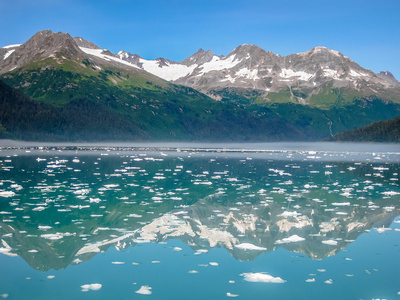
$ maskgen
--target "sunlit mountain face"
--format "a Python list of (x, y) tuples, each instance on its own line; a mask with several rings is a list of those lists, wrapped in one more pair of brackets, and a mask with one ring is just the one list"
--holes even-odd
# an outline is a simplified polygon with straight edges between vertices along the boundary
[(385, 234), (400, 210), (399, 164), (394, 153), (367, 152), (362, 154), (333, 151), (307, 151), (299, 150), (262, 152), (252, 151), (181, 151), (94, 151), (90, 152), (30, 150), (16, 152), (12, 155), (6, 151), (1, 159), (0, 206), (0, 253), (11, 256), (20, 256), (34, 269), (43, 271), (64, 269), (71, 265), (84, 264), (98, 255), (109, 252), (113, 248), (122, 251), (149, 243), (162, 243), (178, 239), (191, 248), (192, 255), (206, 253), (215, 248), (221, 248), (239, 261), (251, 261), (264, 254), (284, 248), (294, 253), (300, 253), (314, 260), (321, 260), (335, 255), (372, 229)]

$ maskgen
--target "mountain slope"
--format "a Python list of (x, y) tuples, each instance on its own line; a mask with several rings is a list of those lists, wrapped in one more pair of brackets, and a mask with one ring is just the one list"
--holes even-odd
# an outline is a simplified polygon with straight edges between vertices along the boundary
[(256, 90), (259, 96), (257, 104), (264, 104), (280, 102), (290, 102), (309, 105), (326, 109), (336, 105), (351, 104), (355, 98), (374, 96), (400, 103), (400, 84), (394, 77), (380, 73), (376, 74), (369, 70), (363, 68), (349, 58), (339, 52), (322, 47), (317, 47), (307, 52), (294, 54), (282, 57), (271, 52), (267, 52), (255, 45), (244, 44), (236, 48), (227, 56), (216, 56), (210, 51), (199, 50), (197, 53), (180, 63), (161, 59), (149, 61), (132, 54), (122, 51), (117, 54), (118, 57), (144, 70), (170, 81), (192, 87), (211, 96), (216, 99), (220, 99), (222, 94), (226, 94), (226, 89), (230, 89), (231, 93), (236, 90), (243, 94), (240, 90), (244, 89), (250, 92)]
[(400, 143), (400, 116), (390, 120), (379, 122), (374, 123), (361, 128), (356, 129), (352, 131), (346, 131), (341, 133), (334, 136), (329, 140), (338, 141), (344, 141), (367, 142), (377, 142), (396, 143)]
[[(306, 139), (311, 135), (267, 109), (263, 109), (263, 113), (259, 115), (237, 105), (218, 102), (191, 88), (172, 84), (122, 61), (91, 43), (79, 38), (74, 39), (67, 34), (45, 31), (37, 34), (24, 44), (19, 46), (0, 63), (1, 77), (5, 84), (17, 89), (32, 99), (25, 99), (24, 105), (12, 107), (12, 98), (8, 98), (3, 107), (5, 113), (14, 108), (16, 115), (22, 115), (25, 106), (33, 105), (37, 111), (46, 110), (55, 116), (54, 124), (35, 117), (28, 111), (31, 125), (25, 128), (6, 120), (0, 120), (8, 131), (16, 137), (25, 139), (86, 140), (183, 140), (251, 140)], [(2, 84), (2, 90), (8, 90), (6, 86)]]
[[(0, 49), (0, 78), (4, 83), (29, 97), (28, 105), (34, 105), (38, 112), (42, 110), (55, 115), (53, 124), (28, 114), (32, 120), (29, 129), (12, 125), (1, 119), (2, 128), (19, 139), (85, 140), (188, 140), (229, 141), (314, 140), (325, 138), (345, 130), (350, 130), (370, 123), (395, 117), (400, 114), (400, 105), (377, 97), (354, 98), (359, 93), (351, 89), (345, 94), (345, 84), (355, 84), (359, 81), (349, 83), (347, 77), (366, 72), (363, 81), (371, 80), (376, 83), (367, 84), (368, 88), (383, 82), (388, 88), (381, 88), (388, 93), (394, 90), (398, 82), (386, 73), (377, 76), (366, 71), (339, 53), (325, 48), (316, 48), (306, 53), (283, 57), (265, 51), (255, 45), (241, 45), (226, 57), (214, 55), (211, 51), (200, 50), (192, 56), (180, 63), (160, 58), (154, 61), (147, 61), (137, 55), (121, 52), (115, 55), (79, 37), (72, 38), (68, 33), (53, 33), (48, 30), (37, 33), (23, 45), (12, 45)], [(181, 82), (188, 86), (174, 84), (161, 78)], [(3, 107), (5, 111), (13, 109), (8, 101)], [(327, 76), (339, 77), (327, 83)], [(200, 92), (203, 88), (213, 99)], [(14, 113), (22, 115), (22, 106)], [(332, 65), (321, 71), (328, 62)], [(295, 81), (299, 88), (290, 86)], [(311, 89), (306, 93), (304, 86)]]

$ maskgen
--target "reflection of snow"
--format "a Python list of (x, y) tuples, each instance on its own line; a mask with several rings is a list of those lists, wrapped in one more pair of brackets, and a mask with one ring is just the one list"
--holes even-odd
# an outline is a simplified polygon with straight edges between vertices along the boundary
[(252, 244), (248, 243), (241, 243), (243, 244), (235, 245), (235, 247), (243, 250), (253, 250), (262, 251), (267, 250), (267, 248), (256, 246)]

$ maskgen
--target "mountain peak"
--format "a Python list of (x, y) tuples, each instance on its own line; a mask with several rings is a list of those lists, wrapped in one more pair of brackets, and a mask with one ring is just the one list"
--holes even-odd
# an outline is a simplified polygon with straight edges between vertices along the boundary
[(189, 66), (194, 64), (198, 64), (198, 65), (206, 63), (211, 61), (215, 55), (214, 54), (211, 50), (204, 51), (201, 47), (197, 52), (183, 61), (182, 64)]
[(78, 46), (71, 36), (67, 33), (63, 33), (61, 32), (55, 33), (50, 30), (44, 30), (39, 32), (38, 32), (28, 40), (28, 41), (17, 48), (15, 50), (4, 63), (0, 65), (0, 73), (4, 73), (16, 68), (20, 67), (30, 62), (45, 59), (49, 57), (52, 57), (56, 59), (69, 59), (79, 57), (83, 55)]
[(75, 37), (73, 38), (76, 43), (79, 47), (82, 47), (92, 49), (100, 49), (100, 47), (99, 47), (93, 43), (86, 40), (80, 37)]
[(378, 73), (377, 72), (377, 76), (385, 80), (395, 84), (399, 84), (399, 83), (392, 73), (388, 71), (382, 71)]

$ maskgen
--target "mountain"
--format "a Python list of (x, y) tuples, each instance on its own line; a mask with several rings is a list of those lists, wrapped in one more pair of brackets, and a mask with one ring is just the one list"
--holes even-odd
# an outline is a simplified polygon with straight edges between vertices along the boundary
[[(266, 108), (253, 112), (235, 105), (218, 102), (191, 88), (170, 83), (116, 57), (109, 52), (81, 38), (73, 38), (67, 33), (56, 33), (46, 30), (36, 34), (24, 44), (3, 48), (0, 53), (0, 75), (3, 82), (0, 86), (0, 94), (4, 95), (1, 109), (3, 113), (0, 122), (12, 137), (22, 139), (59, 140), (216, 140), (222, 139), (229, 140), (272, 140), (302, 138), (306, 140), (309, 134)], [(26, 127), (23, 122), (17, 122), (18, 118), (27, 119)], [(15, 118), (10, 120), (11, 110)], [(36, 108), (29, 110), (30, 105)]]
[(385, 121), (377, 122), (355, 130), (351, 131), (346, 131), (337, 135), (333, 136), (330, 140), (335, 141), (344, 141), (367, 142), (377, 142), (396, 143), (400, 143), (400, 116), (390, 120)]
[[(21, 139), (58, 140), (185, 140), (232, 141), (317, 140), (378, 121), (390, 119), (400, 115), (400, 106), (398, 96), (399, 83), (387, 72), (378, 75), (361, 67), (340, 53), (326, 48), (318, 47), (304, 53), (282, 57), (253, 45), (243, 45), (238, 47), (227, 56), (217, 56), (211, 51), (200, 50), (182, 62), (176, 62), (162, 58), (150, 61), (124, 51), (114, 54), (80, 37), (72, 37), (67, 33), (56, 33), (46, 30), (37, 33), (24, 44), (7, 46), (0, 49), (0, 93), (10, 93), (20, 99), (22, 94), (27, 97), (20, 106), (13, 108), (11, 98), (3, 101), (0, 134)], [(5, 116), (11, 109), (15, 115), (30, 119), (28, 127)], [(22, 107), (28, 104), (36, 107), (32, 112)], [(9, 92), (9, 87), (23, 94)]]
[(329, 108), (336, 104), (351, 104), (355, 97), (365, 97), (373, 95), (384, 99), (399, 102), (400, 83), (388, 72), (383, 72), (376, 74), (369, 70), (363, 68), (349, 58), (339, 52), (323, 47), (317, 47), (307, 52), (294, 54), (283, 57), (266, 51), (255, 45), (244, 44), (238, 47), (226, 56), (216, 56), (210, 51), (200, 49), (197, 53), (180, 63), (161, 59), (149, 61), (125, 52), (118, 53), (118, 57), (134, 65), (155, 75), (170, 81), (192, 87), (216, 99), (220, 99), (228, 88), (231, 92), (237, 89), (241, 91), (257, 91), (258, 96), (257, 103), (291, 102), (310, 105), (314, 107)]

